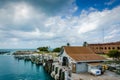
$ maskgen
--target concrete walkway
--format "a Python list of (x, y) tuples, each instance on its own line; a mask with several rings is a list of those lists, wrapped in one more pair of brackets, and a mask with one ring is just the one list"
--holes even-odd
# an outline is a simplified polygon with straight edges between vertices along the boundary
[(72, 80), (120, 80), (120, 75), (118, 75), (115, 73), (110, 71), (106, 71), (103, 75), (99, 76), (95, 76), (88, 73), (83, 73), (77, 74), (73, 73), (72, 76)]

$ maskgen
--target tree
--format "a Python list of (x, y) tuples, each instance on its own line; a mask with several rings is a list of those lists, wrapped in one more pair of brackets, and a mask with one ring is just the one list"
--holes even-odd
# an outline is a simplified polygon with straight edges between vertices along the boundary
[(88, 43), (85, 41), (83, 44), (84, 47), (86, 47)]
[(109, 53), (107, 55), (112, 58), (114, 59), (112, 60), (120, 60), (120, 52), (117, 50), (113, 50), (109, 51)]
[(70, 46), (70, 43), (67, 43), (67, 46)]
[(53, 48), (53, 52), (60, 52), (61, 50), (61, 48), (59, 47), (54, 49)]
[(38, 51), (42, 51), (49, 52), (48, 48), (49, 49), (48, 47), (40, 47), (36, 49), (40, 50)]

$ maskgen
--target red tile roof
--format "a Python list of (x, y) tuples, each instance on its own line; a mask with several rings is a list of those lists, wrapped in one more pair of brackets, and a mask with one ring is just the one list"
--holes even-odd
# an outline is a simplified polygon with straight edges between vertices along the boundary
[(90, 48), (86, 47), (79, 47), (73, 46), (75, 47), (71, 46), (68, 46), (64, 47), (65, 52), (72, 58), (76, 61), (85, 61), (98, 60), (106, 60), (104, 57), (100, 56), (99, 55), (94, 53)]

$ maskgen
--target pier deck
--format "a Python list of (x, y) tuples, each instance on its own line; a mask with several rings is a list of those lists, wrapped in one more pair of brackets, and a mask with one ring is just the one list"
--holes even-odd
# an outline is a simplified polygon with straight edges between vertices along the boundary
[(115, 74), (115, 73), (110, 71), (106, 71), (103, 75), (99, 76), (95, 76), (88, 73), (82, 73), (78, 74), (72, 73), (72, 80), (120, 80), (120, 75)]

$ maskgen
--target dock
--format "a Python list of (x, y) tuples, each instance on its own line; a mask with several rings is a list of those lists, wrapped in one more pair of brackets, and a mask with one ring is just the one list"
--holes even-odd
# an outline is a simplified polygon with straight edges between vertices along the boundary
[(50, 75), (52, 75), (50, 76), (56, 80), (72, 80), (71, 77), (71, 73), (72, 73), (71, 69), (65, 66), (61, 66), (58, 60), (58, 57), (53, 57), (52, 55), (48, 54), (36, 54), (38, 53), (31, 54), (27, 53), (29, 54), (20, 55), (24, 53), (21, 52), (16, 55), (15, 53), (14, 58), (20, 60), (30, 61), (34, 64), (38, 65), (42, 65), (47, 73)]

